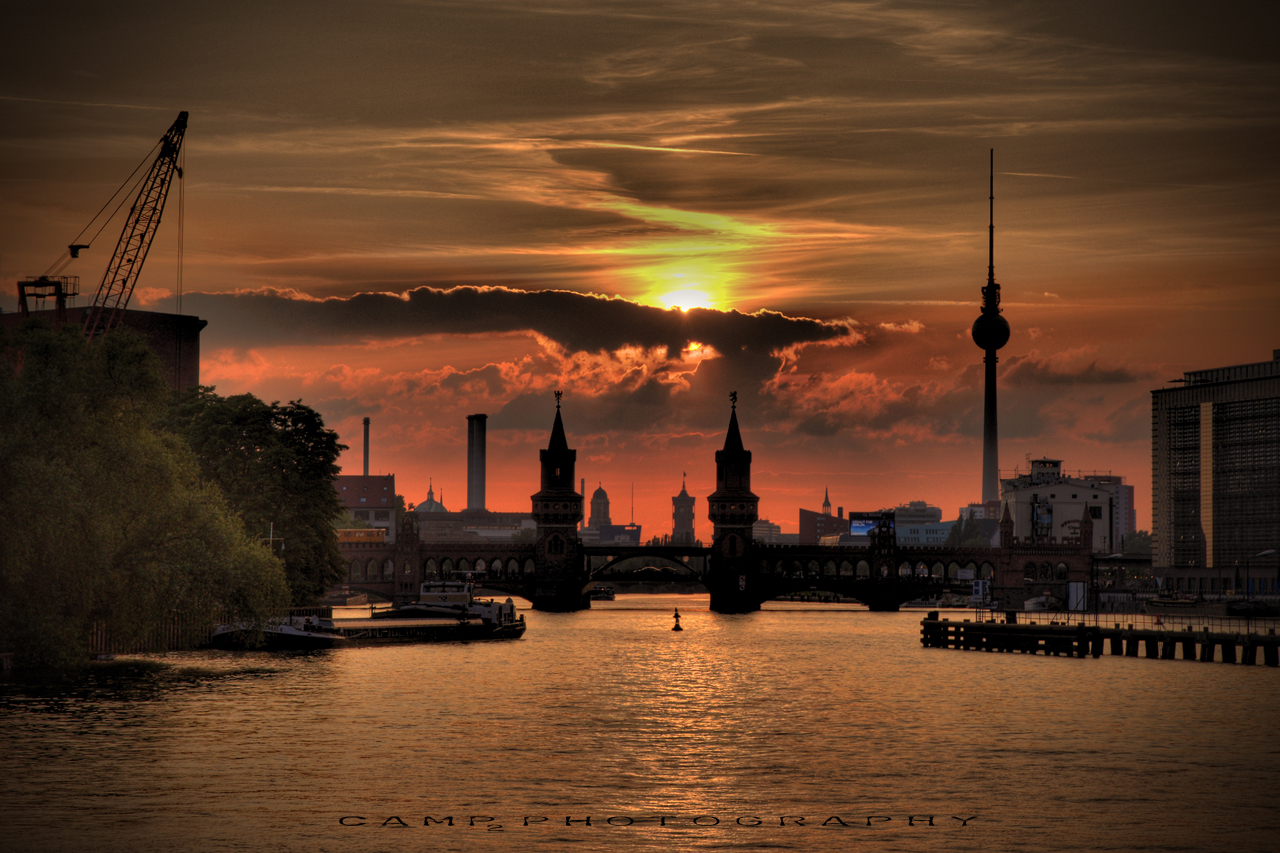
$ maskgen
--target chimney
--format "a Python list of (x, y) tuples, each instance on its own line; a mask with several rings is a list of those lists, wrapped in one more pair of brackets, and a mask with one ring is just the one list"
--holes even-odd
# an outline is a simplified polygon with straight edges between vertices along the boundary
[(485, 510), (486, 456), (486, 430), (487, 414), (468, 415), (468, 487), (467, 510)]
[(844, 517), (844, 510), (842, 506), (838, 508), (838, 518), (843, 519)]
[(366, 416), (363, 420), (364, 432), (364, 476), (369, 476), (370, 443), (370, 418)]

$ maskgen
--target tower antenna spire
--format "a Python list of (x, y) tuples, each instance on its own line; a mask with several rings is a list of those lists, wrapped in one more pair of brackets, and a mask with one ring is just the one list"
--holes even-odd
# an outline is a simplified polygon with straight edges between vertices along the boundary
[(1011, 330), (1000, 310), (1000, 288), (994, 277), (994, 149), (990, 149), (989, 190), (989, 264), (987, 285), (982, 288), (982, 305), (980, 314), (973, 324), (971, 332), (974, 343), (984, 351), (984, 422), (982, 494), (984, 503), (997, 501), (999, 496), (998, 440), (997, 417), (997, 351), (1008, 342)]
[(994, 149), (990, 149), (990, 163), (989, 180), (990, 184), (989, 209), (989, 268), (988, 285), (993, 287), (995, 283), (994, 276)]

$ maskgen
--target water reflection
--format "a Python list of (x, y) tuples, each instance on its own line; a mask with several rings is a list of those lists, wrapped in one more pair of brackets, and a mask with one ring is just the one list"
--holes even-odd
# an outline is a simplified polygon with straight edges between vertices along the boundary
[[(505, 844), (561, 849), (696, 849), (704, 846), (828, 850), (859, 844), (880, 850), (1132, 848), (1264, 850), (1279, 830), (1269, 792), (1280, 789), (1280, 771), (1266, 710), (1280, 706), (1279, 672), (1258, 667), (1110, 658), (1083, 660), (921, 649), (918, 614), (873, 614), (836, 604), (741, 616), (712, 615), (703, 596), (624, 596), (577, 615), (525, 612), (530, 631), (518, 642), (358, 648), (302, 656), (197, 654), (172, 658), (185, 669), (55, 687), (6, 682), (0, 688), (0, 741), (8, 771), (0, 782), (0, 826), (5, 849), (420, 849), (493, 850), (493, 826), (504, 820)], [(635, 819), (662, 814), (682, 816), (681, 827), (599, 825), (610, 815)], [(399, 836), (377, 826), (342, 828), (342, 815), (413, 821)], [(950, 823), (928, 838), (908, 833), (912, 814), (944, 816)], [(455, 818), (456, 826), (421, 826), (426, 815)], [(813, 826), (834, 816), (854, 821), (860, 826)], [(807, 827), (780, 826), (787, 815), (806, 816)], [(719, 816), (721, 825), (694, 827), (698, 815)], [(736, 824), (739, 816), (761, 816), (760, 828)], [(475, 828), (465, 824), (471, 814), (496, 818)], [(980, 817), (962, 831), (951, 815)], [(685, 631), (669, 630), (678, 605)], [(866, 815), (894, 816), (867, 827)], [(563, 824), (592, 815), (594, 825)], [(524, 816), (549, 818), (523, 828)]]

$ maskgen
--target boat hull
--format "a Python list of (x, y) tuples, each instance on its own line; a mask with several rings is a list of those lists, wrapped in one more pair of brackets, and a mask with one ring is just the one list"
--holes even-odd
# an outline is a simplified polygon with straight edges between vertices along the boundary
[(446, 642), (471, 642), (520, 639), (525, 632), (526, 624), (522, 616), (517, 619), (500, 623), (476, 619), (462, 620), (456, 619), (352, 620), (347, 624), (338, 623), (321, 631), (306, 631), (283, 626), (270, 626), (259, 633), (247, 627), (223, 626), (216, 630), (209, 644), (211, 648), (236, 651), (309, 651), (356, 646)]
[(226, 650), (305, 651), (339, 648), (351, 645), (351, 640), (336, 630), (323, 632), (295, 630), (282, 630), (268, 627), (259, 632), (246, 628), (222, 626), (213, 635), (209, 644), (212, 648)]

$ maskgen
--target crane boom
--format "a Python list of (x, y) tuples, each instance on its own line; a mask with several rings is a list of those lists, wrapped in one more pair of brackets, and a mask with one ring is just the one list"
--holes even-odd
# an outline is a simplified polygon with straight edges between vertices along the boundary
[(91, 338), (104, 334), (112, 328), (127, 305), (158, 227), (175, 171), (182, 177), (177, 165), (179, 152), (187, 125), (188, 112), (182, 111), (162, 139), (159, 153), (142, 183), (97, 293), (85, 316), (84, 334)]

